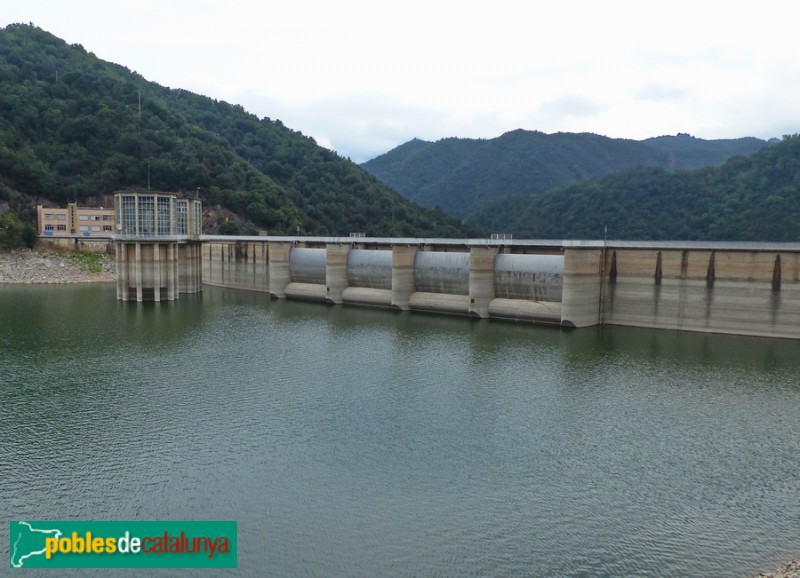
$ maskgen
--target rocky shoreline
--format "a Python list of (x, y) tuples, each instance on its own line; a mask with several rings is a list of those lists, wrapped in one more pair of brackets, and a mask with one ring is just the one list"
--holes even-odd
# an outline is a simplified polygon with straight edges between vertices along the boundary
[(81, 253), (55, 248), (39, 248), (35, 249), (21, 249), (0, 252), (0, 283), (47, 284), (113, 282), (116, 278), (116, 265), (115, 256), (101, 253)]
[(794, 560), (777, 570), (769, 572), (764, 572), (758, 575), (757, 578), (800, 578), (800, 558)]

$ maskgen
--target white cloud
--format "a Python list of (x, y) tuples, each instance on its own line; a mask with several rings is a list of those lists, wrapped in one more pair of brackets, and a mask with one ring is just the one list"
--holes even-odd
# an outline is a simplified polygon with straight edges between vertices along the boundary
[(104, 59), (123, 64), (153, 81), (237, 103), (261, 117), (275, 118), (360, 162), (416, 137), (433, 140), (450, 136), (492, 138), (512, 129), (589, 132), (632, 138), (688, 132), (707, 139), (751, 135), (765, 138), (799, 130), (797, 95), (800, 90), (800, 36), (795, 31), (800, 9), (776, 4), (770, 7), (735, 0), (720, 7), (679, 0), (656, 6), (625, 0), (604, 2), (565, 1), (543, 9), (538, 3), (416, 0), (393, 4), (361, 0), (287, 2), (261, 1), (174, 0), (170, 1), (29, 0), (4, 7), (5, 23), (31, 21), (71, 43), (77, 42)]

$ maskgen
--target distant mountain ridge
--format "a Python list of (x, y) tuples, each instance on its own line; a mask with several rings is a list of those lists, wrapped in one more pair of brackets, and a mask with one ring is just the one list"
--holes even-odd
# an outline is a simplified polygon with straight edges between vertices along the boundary
[(582, 180), (599, 177), (640, 166), (660, 167), (669, 170), (695, 169), (720, 165), (732, 156), (752, 154), (764, 147), (767, 141), (751, 137), (725, 140), (703, 140), (684, 134), (657, 137), (640, 141), (612, 138), (589, 133), (546, 133), (519, 129), (504, 134), (494, 139), (472, 139), (448, 138), (433, 142), (414, 139), (361, 165), (367, 171), (408, 198), (428, 207), (437, 207), (454, 216), (464, 218), (502, 196), (538, 193)]
[(753, 154), (768, 144), (778, 142), (777, 137), (766, 141), (752, 137), (745, 137), (734, 139), (722, 139), (708, 140), (697, 138), (685, 133), (680, 133), (674, 136), (662, 136), (646, 139), (640, 142), (667, 154), (670, 170), (689, 170), (721, 165), (730, 158), (736, 156)]
[(602, 239), (607, 232), (609, 240), (683, 240), (800, 242), (800, 135), (789, 135), (749, 156), (732, 157), (722, 165), (690, 171), (668, 171), (659, 167), (640, 167), (530, 195), (502, 197), (473, 214), (469, 219), (486, 231), (513, 233), (518, 238), (563, 239)]

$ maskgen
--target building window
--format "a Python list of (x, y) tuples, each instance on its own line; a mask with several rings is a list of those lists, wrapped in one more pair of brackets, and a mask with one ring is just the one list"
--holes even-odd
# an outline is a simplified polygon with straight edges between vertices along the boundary
[(132, 195), (122, 195), (122, 208), (121, 219), (125, 233), (130, 234), (136, 233), (136, 197)]
[(83, 231), (88, 231), (89, 229), (89, 227), (85, 225), (81, 225), (83, 226), (80, 226), (80, 230)]
[(187, 208), (188, 200), (176, 200), (176, 233), (179, 235), (187, 235)]
[(112, 226), (110, 225), (104, 225), (103, 227), (103, 231), (110, 232), (112, 231)]
[(66, 215), (64, 214), (57, 214), (56, 216), (56, 220), (66, 220)]
[(66, 225), (60, 224), (57, 225), (57, 230), (60, 231), (66, 231)]
[(92, 232), (93, 231), (100, 231), (101, 229), (99, 225), (95, 225), (91, 227)]
[(169, 235), (171, 226), (171, 197), (162, 196), (157, 197), (158, 217), (158, 235)]
[(50, 220), (54, 219), (54, 215), (52, 214), (45, 214), (45, 220)]
[(102, 220), (105, 221), (110, 221), (111, 219), (111, 215), (105, 214), (102, 216)]
[(139, 223), (139, 234), (150, 236), (155, 234), (155, 200), (154, 196), (140, 196), (138, 199)]
[(89, 216), (84, 214), (80, 214), (82, 215), (79, 215), (79, 220), (82, 221), (87, 221), (89, 220)]
[(45, 230), (48, 231), (52, 231), (53, 229), (53, 225), (49, 224), (45, 225)]

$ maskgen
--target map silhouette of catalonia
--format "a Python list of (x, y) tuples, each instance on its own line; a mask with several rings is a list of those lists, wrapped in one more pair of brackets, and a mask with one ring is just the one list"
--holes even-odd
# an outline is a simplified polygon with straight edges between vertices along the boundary
[(60, 530), (56, 529), (50, 529), (36, 528), (24, 521), (11, 521), (10, 526), (10, 565), (14, 568), (21, 568), (29, 558), (36, 556), (45, 556), (45, 542), (46, 538), (51, 537), (60, 538), (62, 534)]

